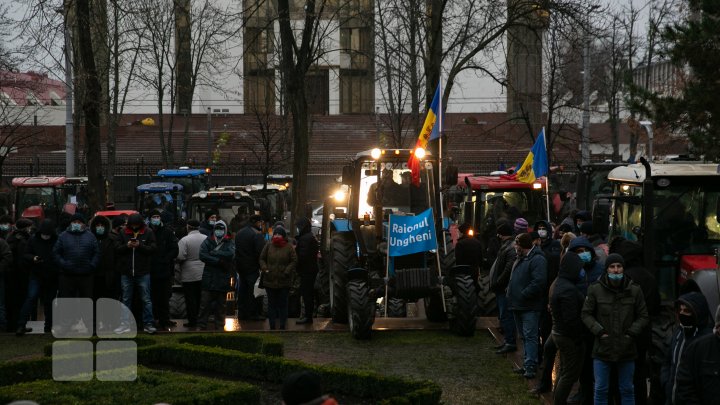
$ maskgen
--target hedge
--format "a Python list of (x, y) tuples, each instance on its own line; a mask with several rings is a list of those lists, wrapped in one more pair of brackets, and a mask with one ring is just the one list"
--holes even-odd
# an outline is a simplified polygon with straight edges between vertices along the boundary
[[(440, 386), (431, 381), (410, 379), (393, 376), (384, 376), (373, 372), (330, 366), (305, 364), (299, 361), (283, 358), (283, 346), (278, 337), (268, 335), (234, 334), (200, 334), (196, 335), (179, 335), (176, 339), (169, 336), (136, 338), (138, 364), (151, 367), (168, 365), (182, 369), (215, 373), (244, 379), (265, 381), (280, 385), (287, 375), (295, 371), (310, 370), (320, 374), (325, 392), (345, 394), (360, 398), (371, 399), (381, 404), (439, 404), (442, 391)], [(48, 357), (31, 360), (0, 365), (0, 385), (22, 384), (32, 381), (43, 387), (54, 386), (52, 381), (34, 381), (52, 379), (52, 360)], [(97, 352), (95, 356), (116, 355), (122, 351)], [(202, 394), (202, 398), (206, 398), (204, 390), (194, 392), (181, 390), (191, 396)], [(52, 352), (50, 346), (45, 348), (46, 355)], [(68, 356), (56, 357), (54, 361), (63, 360)], [(147, 382), (147, 371), (143, 371), (144, 377)], [(176, 401), (162, 400), (166, 402), (181, 403)], [(252, 401), (238, 403), (258, 403)], [(88, 388), (95, 387), (91, 383)]]

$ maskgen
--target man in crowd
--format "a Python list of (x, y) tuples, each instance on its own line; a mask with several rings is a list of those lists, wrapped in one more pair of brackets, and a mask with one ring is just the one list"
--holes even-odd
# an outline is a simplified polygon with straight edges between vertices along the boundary
[(155, 236), (157, 247), (156, 252), (152, 255), (151, 264), (151, 297), (154, 316), (160, 329), (166, 330), (171, 327), (175, 326), (175, 322), (170, 320), (169, 307), (169, 302), (172, 291), (172, 286), (174, 271), (174, 263), (175, 259), (178, 255), (178, 241), (172, 228), (168, 226), (162, 221), (161, 212), (156, 209), (149, 213), (149, 224)]
[(314, 287), (315, 281), (318, 271), (317, 257), (319, 249), (319, 244), (317, 240), (311, 232), (311, 223), (308, 218), (302, 217), (297, 220), (296, 224), (298, 233), (296, 251), (298, 258), (298, 264), (296, 270), (300, 278), (300, 293), (304, 307), (304, 315), (295, 323), (300, 324), (310, 324), (313, 322), (314, 302)]
[(202, 287), (202, 280), (204, 264), (199, 258), (200, 248), (203, 242), (207, 237), (199, 231), (200, 222), (193, 219), (187, 220), (187, 235), (180, 240), (178, 244), (179, 252), (177, 258), (180, 268), (180, 280), (182, 284), (185, 297), (186, 307), (188, 322), (183, 325), (188, 328), (193, 328), (197, 327), (197, 318), (199, 311)]
[(717, 307), (715, 315), (715, 326), (712, 333), (697, 339), (688, 346), (681, 358), (677, 375), (677, 385), (674, 404), (697, 404), (704, 405), (717, 404), (720, 397), (720, 306)]
[(508, 283), (516, 258), (516, 254), (513, 233), (513, 229), (509, 223), (503, 222), (496, 229), (498, 238), (501, 242), (500, 249), (494, 264), (491, 276), (491, 281), (490, 290), (495, 293), (499, 313), (500, 325), (502, 329), (504, 338), (504, 342), (496, 347), (496, 353), (501, 354), (513, 352), (517, 351), (516, 342), (516, 335), (515, 322), (512, 313), (508, 308), (506, 292)]
[(260, 254), (266, 243), (262, 233), (262, 227), (263, 221), (261, 215), (252, 215), (245, 227), (238, 232), (235, 238), (235, 256), (236, 270), (239, 275), (238, 320), (264, 320), (260, 313), (254, 294), (254, 287), (259, 275), (260, 268), (259, 259)]

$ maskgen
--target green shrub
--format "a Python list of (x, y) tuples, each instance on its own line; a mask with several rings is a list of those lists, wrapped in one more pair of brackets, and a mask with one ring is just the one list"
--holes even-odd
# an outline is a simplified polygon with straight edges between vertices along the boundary
[(201, 334), (178, 338), (178, 343), (187, 343), (199, 346), (217, 347), (231, 350), (235, 350), (246, 353), (251, 353), (262, 354), (270, 356), (283, 356), (283, 343), (279, 338), (269, 335), (258, 335), (234, 333), (232, 334)]

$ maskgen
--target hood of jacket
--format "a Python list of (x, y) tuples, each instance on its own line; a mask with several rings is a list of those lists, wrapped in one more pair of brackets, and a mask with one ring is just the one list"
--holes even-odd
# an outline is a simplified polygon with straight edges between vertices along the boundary
[(708, 302), (703, 294), (696, 292), (691, 292), (678, 297), (680, 298), (676, 301), (676, 305), (683, 304), (691, 308), (696, 321), (696, 326), (701, 329), (707, 326), (710, 318), (710, 312)]
[(536, 231), (540, 225), (544, 226), (548, 231), (548, 237), (545, 239), (552, 239), (553, 232), (553, 228), (551, 224), (548, 221), (544, 220), (538, 220), (533, 226), (533, 230)]
[(636, 242), (627, 240), (623, 240), (612, 244), (611, 253), (619, 253), (624, 259), (626, 268), (635, 267), (642, 267), (643, 255), (642, 246)]
[(311, 223), (309, 219), (305, 217), (300, 217), (296, 222), (296, 227), (297, 227), (299, 231), (299, 235), (302, 235), (306, 233), (311, 232)]
[(39, 228), (38, 230), (38, 234), (51, 235), (49, 236), (53, 237), (57, 236), (56, 227), (54, 221), (50, 219), (44, 219), (41, 223)]
[(90, 222), (89, 226), (91, 231), (94, 235), (95, 233), (95, 228), (99, 225), (104, 226), (106, 231), (105, 235), (101, 236), (105, 236), (110, 233), (111, 229), (111, 223), (109, 219), (107, 217), (98, 215), (93, 218)]
[(594, 261), (596, 257), (594, 246), (592, 244), (586, 237), (581, 236), (575, 238), (571, 240), (570, 244), (568, 246), (568, 251), (575, 252), (575, 248), (582, 247), (591, 252), (592, 260)]
[(583, 263), (579, 256), (575, 253), (569, 250), (563, 257), (560, 263), (560, 269), (559, 267), (558, 277), (560, 277), (569, 280), (574, 283), (578, 280), (581, 271), (583, 267)]

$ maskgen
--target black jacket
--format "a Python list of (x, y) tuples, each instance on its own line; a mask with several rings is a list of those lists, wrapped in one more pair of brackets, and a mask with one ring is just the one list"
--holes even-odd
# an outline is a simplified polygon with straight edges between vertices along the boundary
[(17, 229), (9, 235), (7, 239), (7, 242), (12, 252), (13, 258), (12, 267), (14, 272), (28, 273), (29, 263), (25, 261), (24, 253), (25, 253), (29, 239), (30, 239), (29, 228)]
[[(101, 216), (95, 216), (90, 223), (90, 230), (95, 236), (99, 245), (100, 253), (100, 261), (95, 275), (99, 278), (104, 278), (106, 282), (110, 282), (115, 272), (116, 263), (115, 262), (115, 247), (116, 241), (111, 235), (112, 230), (110, 221), (107, 217)], [(97, 234), (96, 229), (98, 225), (102, 225), (105, 229), (102, 235)]]
[(4, 239), (0, 238), (0, 277), (2, 277), (4, 273), (9, 272), (11, 268), (13, 261), (13, 257), (11, 249), (7, 242)]
[(700, 404), (704, 405), (717, 404), (720, 397), (720, 337), (714, 334), (710, 334), (696, 340), (688, 346), (682, 357), (678, 372), (675, 404), (692, 405)]
[(179, 252), (178, 244), (178, 240), (172, 228), (161, 223), (159, 226), (150, 226), (153, 232), (157, 243), (157, 249), (151, 260), (151, 275), (155, 278), (167, 278), (172, 276), (174, 271), (174, 261)]
[[(51, 220), (45, 219), (41, 224), (39, 229), (28, 241), (25, 253), (25, 262), (31, 265), (32, 274), (38, 277), (45, 278), (56, 278), (58, 274), (58, 265), (53, 255), (53, 248), (58, 238), (55, 227)], [(50, 239), (46, 240), (41, 237), (42, 234), (50, 235)], [(40, 259), (38, 262), (34, 261), (36, 255)]]
[[(136, 233), (129, 227), (125, 227), (123, 232), (118, 239), (115, 252), (121, 274), (129, 276), (138, 276), (150, 273), (152, 256), (156, 253), (157, 247), (155, 237), (151, 229), (143, 225)], [(128, 247), (128, 243), (132, 237), (137, 238), (140, 243), (139, 248), (133, 249)]]
[(98, 265), (100, 257), (98, 244), (96, 238), (89, 230), (86, 229), (80, 232), (65, 231), (60, 234), (53, 248), (53, 254), (59, 266), (62, 273), (71, 274), (93, 274)]
[(508, 308), (513, 311), (542, 311), (546, 308), (547, 298), (547, 262), (540, 248), (535, 246), (524, 256), (518, 258), (515, 265), (512, 270), (507, 291)]
[(455, 251), (456, 265), (467, 265), (471, 267), (474, 274), (477, 274), (482, 263), (482, 243), (476, 238), (462, 235), (455, 246)]
[(255, 272), (259, 272), (260, 267), (259, 260), (260, 255), (266, 243), (263, 235), (260, 230), (250, 225), (248, 225), (239, 231), (235, 238), (235, 262), (238, 273), (242, 274), (246, 274)]
[(318, 265), (317, 256), (319, 249), (319, 244), (317, 240), (313, 235), (311, 231), (311, 223), (305, 218), (299, 219), (297, 224), (300, 229), (299, 235), (297, 239), (296, 252), (298, 259), (298, 263), (296, 269), (297, 273), (302, 274), (314, 274), (318, 272)]
[(514, 248), (514, 240), (511, 236), (503, 242), (494, 264), (494, 270), (491, 279), (491, 290), (497, 294), (504, 294), (507, 288), (513, 266), (516, 259), (516, 252)]
[(581, 290), (575, 285), (583, 266), (582, 262), (578, 255), (573, 252), (568, 252), (563, 258), (550, 301), (553, 325), (552, 329), (553, 333), (571, 338), (577, 341), (581, 341), (585, 332), (585, 328), (582, 322), (581, 313), (583, 304), (585, 297)]

